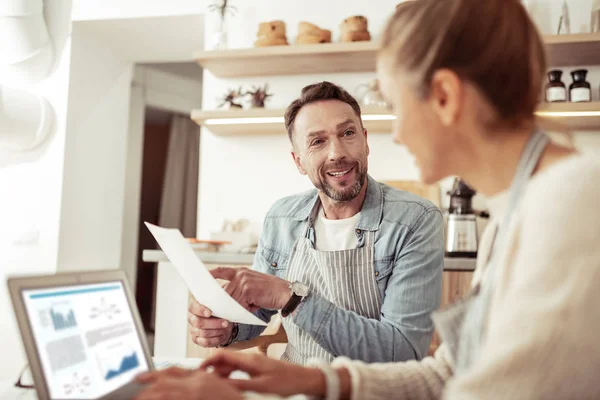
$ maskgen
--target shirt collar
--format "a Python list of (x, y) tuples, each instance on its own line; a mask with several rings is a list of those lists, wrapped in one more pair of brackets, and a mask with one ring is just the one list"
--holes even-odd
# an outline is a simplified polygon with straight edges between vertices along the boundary
[[(378, 230), (383, 214), (383, 191), (381, 185), (367, 174), (367, 190), (361, 211), (360, 219), (357, 225), (357, 229), (370, 231), (374, 231)], [(319, 192), (315, 190), (312, 196), (305, 206), (296, 213), (293, 218), (298, 221), (305, 221), (311, 216), (311, 225), (313, 224), (320, 203), (318, 193)]]

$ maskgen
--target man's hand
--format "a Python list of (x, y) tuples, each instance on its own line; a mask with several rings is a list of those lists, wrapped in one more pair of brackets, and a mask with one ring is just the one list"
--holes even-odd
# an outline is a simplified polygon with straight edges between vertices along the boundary
[(136, 378), (136, 381), (149, 385), (133, 399), (138, 400), (171, 399), (190, 400), (196, 400), (213, 399), (217, 397), (224, 400), (242, 400), (243, 396), (241, 392), (230, 384), (229, 381), (222, 379), (215, 375), (196, 370), (189, 370), (177, 368), (170, 368), (166, 370), (147, 373)]
[(297, 394), (303, 394), (324, 397), (326, 393), (326, 386), (325, 377), (319, 369), (313, 368), (307, 368), (297, 365), (272, 359), (262, 355), (228, 351), (221, 351), (205, 361), (200, 367), (201, 370), (213, 369), (213, 373), (223, 378), (229, 377), (232, 372), (237, 371), (245, 372), (251, 377), (247, 379), (231, 379), (227, 381), (239, 390), (261, 393), (271, 393), (286, 397)]
[(224, 287), (228, 294), (241, 304), (245, 308), (252, 312), (262, 308), (273, 310), (280, 310), (285, 306), (291, 297), (291, 293), (289, 282), (280, 278), (270, 275), (258, 272), (245, 268), (237, 268), (219, 267), (210, 271), (214, 278), (229, 281)]
[(219, 318), (211, 317), (212, 313), (208, 308), (192, 299), (189, 306), (188, 313), (188, 319), (190, 334), (193, 342), (202, 347), (217, 347), (227, 342), (231, 338), (233, 324), (229, 321)]

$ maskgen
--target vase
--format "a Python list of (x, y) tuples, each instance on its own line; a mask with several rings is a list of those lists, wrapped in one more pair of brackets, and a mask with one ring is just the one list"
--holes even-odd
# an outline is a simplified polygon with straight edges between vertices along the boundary
[(223, 15), (218, 21), (216, 25), (216, 29), (214, 31), (212, 35), (212, 50), (224, 50), (228, 48), (228, 25), (227, 16)]

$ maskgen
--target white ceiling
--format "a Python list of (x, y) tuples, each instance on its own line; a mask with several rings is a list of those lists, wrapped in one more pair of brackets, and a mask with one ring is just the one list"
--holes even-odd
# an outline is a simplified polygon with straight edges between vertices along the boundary
[(187, 15), (139, 18), (131, 18), (85, 21), (74, 21), (78, 29), (83, 28), (98, 38), (110, 45), (119, 56), (128, 61), (139, 63), (145, 63), (188, 62), (192, 60), (194, 51), (203, 50), (204, 42), (204, 27), (203, 14)]

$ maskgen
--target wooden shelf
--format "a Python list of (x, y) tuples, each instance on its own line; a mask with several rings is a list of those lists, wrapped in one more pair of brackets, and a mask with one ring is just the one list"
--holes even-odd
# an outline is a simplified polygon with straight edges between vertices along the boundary
[(254, 76), (289, 75), (320, 73), (353, 72), (366, 72), (375, 71), (376, 53), (378, 46), (376, 42), (356, 42), (352, 43), (333, 43), (309, 45), (298, 45), (276, 46), (271, 47), (198, 52), (194, 55), (198, 64), (212, 72), (215, 76), (223, 78)]
[[(368, 42), (342, 43), (335, 43), (308, 45), (295, 45), (199, 52), (194, 55), (198, 64), (212, 72), (215, 76), (223, 78), (281, 75), (294, 75), (320, 73), (353, 72), (374, 72), (378, 43), (374, 41)], [(543, 36), (548, 50), (550, 66), (600, 65), (600, 33), (590, 33), (588, 34), (554, 35)]]
[(545, 103), (541, 105), (538, 111), (538, 116), (544, 117), (555, 121), (564, 126), (576, 131), (580, 131), (593, 130), (600, 131), (600, 102), (590, 102), (588, 103)]
[[(283, 109), (250, 109), (246, 110), (222, 110), (206, 111), (196, 110), (192, 111), (191, 118), (199, 125), (204, 126), (216, 135), (230, 136), (235, 135), (254, 135), (285, 134)], [(589, 103), (544, 103), (539, 107), (538, 115), (548, 118), (565, 127), (575, 130), (600, 130), (600, 102), (591, 102)], [(387, 109), (372, 107), (363, 107), (362, 113), (365, 128), (372, 133), (391, 133), (394, 118)]]
[[(230, 136), (235, 135), (256, 135), (285, 134), (284, 119), (284, 109), (253, 109), (243, 110), (236, 109), (232, 110), (219, 110), (209, 111), (193, 110), (191, 114), (191, 119), (195, 121), (198, 125), (204, 126), (216, 135)], [(390, 133), (392, 128), (392, 122), (395, 118), (390, 115), (389, 111), (385, 109), (373, 107), (363, 107), (362, 110), (364, 127), (370, 132), (377, 133)]]
[(583, 34), (557, 35), (543, 36), (547, 47), (548, 59), (549, 66), (567, 66), (590, 65), (600, 65), (600, 33), (587, 33)]

